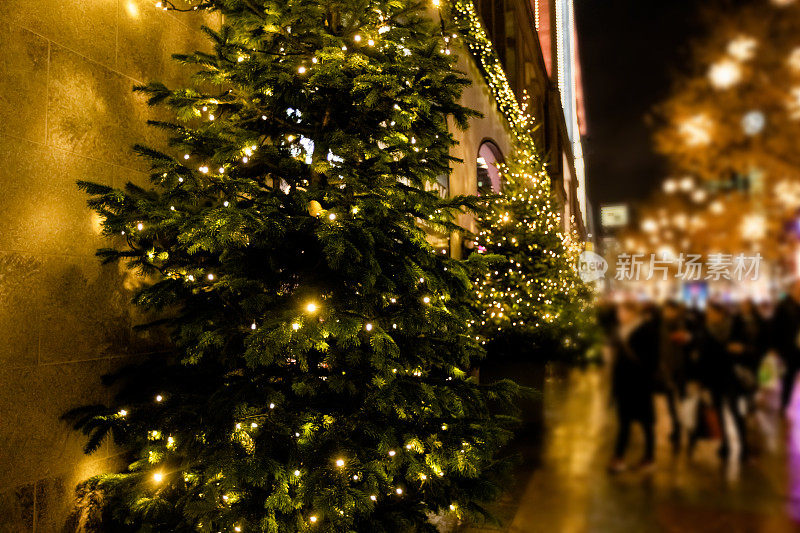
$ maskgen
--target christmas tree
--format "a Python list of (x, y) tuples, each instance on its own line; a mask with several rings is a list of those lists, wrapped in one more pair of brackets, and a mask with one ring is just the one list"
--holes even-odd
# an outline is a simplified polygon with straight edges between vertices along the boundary
[(481, 229), (475, 241), (476, 251), (494, 259), (494, 268), (482, 273), (475, 281), (480, 318), (476, 325), (482, 336), (488, 339), (490, 353), (530, 358), (532, 354), (543, 355), (547, 358), (569, 358), (584, 357), (595, 342), (597, 332), (591, 307), (591, 291), (581, 280), (575, 266), (583, 247), (577, 236), (563, 233), (561, 217), (552, 197), (549, 178), (540, 158), (528, 147), (520, 146), (507, 163), (499, 165), (502, 189), (478, 216), (478, 223)]
[(483, 352), (473, 325), (472, 264), (435, 253), (423, 228), (456, 231), (455, 214), (476, 205), (474, 197), (442, 198), (427, 189), (451, 167), (449, 121), (464, 128), (472, 112), (457, 103), (467, 79), (454, 69), (450, 28), (430, 19), (425, 6), (404, 0), (336, 1), (209, 0), (194, 7), (224, 14), (220, 30), (205, 28), (215, 51), (175, 56), (195, 72), (195, 87), (171, 89), (157, 82), (140, 87), (154, 105), (166, 106), (176, 119), (152, 123), (170, 134), (169, 150), (135, 147), (151, 164), (151, 189), (129, 184), (122, 189), (81, 182), (115, 246), (98, 252), (106, 262), (123, 261), (149, 281), (135, 296), (135, 304), (160, 318), (152, 323), (171, 332), (174, 350), (114, 375), (119, 392), (114, 405), (78, 408), (67, 415), (89, 436), (87, 451), (95, 450), (109, 434), (132, 455), (127, 471), (90, 478), (81, 489), (87, 501), (100, 502), (105, 530), (241, 532), (254, 531), (432, 531), (430, 513), (482, 513), (480, 501), (498, 494), (496, 479), (507, 462), (497, 453), (510, 436), (514, 383), (478, 384), (467, 373)]

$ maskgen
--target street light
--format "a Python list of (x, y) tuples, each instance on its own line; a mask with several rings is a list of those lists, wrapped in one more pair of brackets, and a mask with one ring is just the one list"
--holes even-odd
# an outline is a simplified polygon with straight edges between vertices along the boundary
[(664, 193), (671, 194), (677, 191), (677, 183), (672, 179), (668, 179), (664, 181), (663, 186)]
[(694, 185), (694, 181), (691, 177), (687, 176), (683, 178), (682, 178), (680, 182), (680, 187), (682, 191), (686, 192), (690, 191), (693, 187)]

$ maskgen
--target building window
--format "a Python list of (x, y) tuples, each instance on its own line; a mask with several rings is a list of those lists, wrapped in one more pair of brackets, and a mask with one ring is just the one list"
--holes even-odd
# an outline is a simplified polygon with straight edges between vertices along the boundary
[(499, 192), (501, 188), (501, 183), (498, 165), (503, 162), (502, 154), (496, 144), (490, 141), (484, 141), (479, 148), (477, 160), (477, 189), (478, 195), (487, 195)]

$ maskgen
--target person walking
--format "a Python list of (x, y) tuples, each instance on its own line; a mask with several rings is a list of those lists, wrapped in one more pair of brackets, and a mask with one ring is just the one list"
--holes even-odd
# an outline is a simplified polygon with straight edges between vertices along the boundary
[(767, 350), (767, 327), (759, 309), (752, 300), (743, 300), (740, 304), (733, 323), (732, 336), (734, 343), (733, 350), (739, 352), (734, 365), (734, 373), (738, 383), (741, 396), (746, 400), (747, 412), (752, 411), (754, 404), (754, 397), (758, 387), (758, 370)]
[[(720, 425), (722, 442), (717, 454), (724, 459), (728, 459), (730, 455), (730, 438), (724, 424), (726, 410), (732, 416), (737, 440), (741, 450), (740, 459), (745, 460), (748, 456), (745, 419), (739, 406), (740, 386), (734, 367), (741, 361), (745, 350), (744, 346), (733, 334), (733, 320), (724, 307), (717, 303), (708, 303), (705, 315), (705, 323), (697, 335), (696, 346), (698, 353), (698, 370), (700, 382), (710, 393), (713, 405)], [(689, 447), (692, 448), (696, 438), (691, 438)]]
[(658, 372), (660, 389), (666, 396), (668, 410), (671, 421), (670, 441), (675, 451), (680, 449), (682, 430), (682, 424), (678, 413), (680, 403), (686, 395), (687, 375), (687, 363), (688, 357), (687, 348), (691, 340), (691, 335), (688, 330), (683, 308), (679, 302), (669, 301), (663, 305), (660, 316), (658, 335), (659, 357), (659, 365)]
[(776, 308), (773, 318), (771, 344), (778, 354), (785, 368), (782, 384), (781, 397), (781, 408), (785, 411), (790, 401), (795, 381), (800, 365), (800, 280), (795, 280), (791, 286), (789, 292), (780, 302)]
[(655, 448), (653, 395), (655, 387), (655, 374), (657, 362), (657, 327), (654, 321), (643, 316), (639, 307), (635, 302), (629, 301), (620, 304), (617, 310), (618, 320), (618, 327), (611, 342), (614, 357), (612, 377), (612, 395), (618, 420), (618, 431), (614, 451), (614, 456), (609, 466), (610, 471), (616, 473), (627, 469), (625, 457), (629, 442), (631, 429), (634, 422), (640, 423), (644, 433), (645, 443), (644, 455), (638, 465), (640, 470), (649, 470), (654, 466)]

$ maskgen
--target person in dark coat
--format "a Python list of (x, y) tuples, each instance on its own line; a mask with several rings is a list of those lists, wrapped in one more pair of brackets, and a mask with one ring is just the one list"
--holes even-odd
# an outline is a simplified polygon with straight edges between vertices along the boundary
[[(705, 323), (696, 335), (695, 348), (698, 354), (697, 369), (700, 382), (710, 393), (722, 431), (721, 432), (722, 442), (718, 452), (721, 458), (727, 459), (730, 454), (730, 441), (724, 426), (724, 413), (726, 409), (732, 416), (737, 439), (741, 446), (740, 459), (745, 460), (748, 456), (745, 419), (737, 403), (741, 395), (741, 386), (735, 370), (736, 365), (741, 363), (745, 350), (744, 346), (733, 333), (733, 319), (720, 304), (710, 303), (705, 312)], [(692, 438), (689, 443), (693, 444), (696, 439)]]
[(635, 421), (641, 425), (645, 438), (645, 451), (639, 467), (643, 469), (650, 469), (654, 464), (655, 442), (654, 429), (655, 418), (653, 400), (657, 362), (658, 329), (655, 321), (642, 316), (641, 311), (635, 302), (623, 302), (618, 308), (618, 328), (611, 342), (614, 355), (612, 379), (612, 396), (616, 410), (619, 424), (613, 459), (608, 468), (613, 472), (620, 472), (627, 468), (624, 458), (629, 442), (631, 427)]
[(658, 372), (661, 392), (665, 393), (672, 427), (670, 438), (673, 447), (677, 450), (681, 440), (681, 423), (678, 413), (679, 402), (685, 397), (687, 381), (688, 347), (692, 338), (684, 314), (684, 309), (678, 302), (668, 301), (663, 305), (660, 318), (658, 335), (659, 361)]
[(740, 387), (740, 392), (746, 398), (749, 408), (753, 403), (753, 397), (758, 388), (758, 370), (768, 348), (768, 329), (766, 321), (762, 317), (761, 312), (754, 302), (750, 300), (743, 300), (740, 305), (733, 321), (732, 336), (734, 343), (739, 343), (741, 352), (738, 356), (734, 368)]
[(800, 369), (800, 280), (796, 280), (792, 285), (788, 294), (780, 302), (776, 308), (773, 318), (771, 343), (781, 359), (785, 367), (781, 395), (781, 407), (785, 410), (789, 403), (797, 374)]

